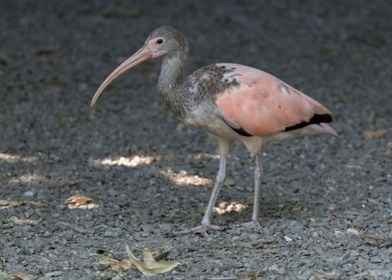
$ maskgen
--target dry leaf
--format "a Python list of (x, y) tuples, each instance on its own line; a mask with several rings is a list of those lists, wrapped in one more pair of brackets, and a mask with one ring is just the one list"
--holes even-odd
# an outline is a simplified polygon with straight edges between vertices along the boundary
[(336, 279), (340, 276), (334, 271), (330, 272), (314, 272), (309, 279), (310, 280), (329, 280)]
[(265, 273), (265, 271), (252, 271), (254, 272), (250, 272), (245, 276), (239, 277), (238, 280), (256, 280), (258, 276), (259, 277), (262, 277)]
[(130, 260), (119, 260), (108, 257), (106, 256), (104, 256), (100, 258), (99, 263), (103, 265), (109, 266), (114, 270), (117, 272), (121, 272), (130, 269), (132, 266), (132, 262), (131, 264)]
[(43, 203), (38, 201), (24, 200), (6, 200), (0, 199), (0, 209), (4, 208), (15, 207), (28, 204), (39, 207), (43, 206)]
[(177, 262), (179, 261), (164, 261), (166, 260), (157, 261), (154, 259), (152, 251), (148, 249), (144, 249), (143, 254), (143, 261), (142, 261), (134, 256), (127, 245), (126, 249), (129, 259), (137, 268), (140, 271), (145, 275), (156, 275), (167, 272), (171, 270), (181, 263)]
[(12, 279), (15, 280), (32, 280), (34, 279), (32, 275), (27, 275), (23, 273), (18, 273), (14, 275)]
[(16, 201), (10, 200), (6, 200), (0, 199), (0, 207), (11, 207), (21, 205)]
[(101, 257), (99, 261), (100, 264), (110, 266), (114, 271), (121, 272), (130, 269), (133, 265), (141, 272), (146, 275), (156, 275), (167, 272), (171, 270), (180, 263), (176, 261), (168, 261), (162, 260), (158, 261), (154, 259), (153, 252), (149, 249), (143, 249), (143, 261), (135, 257), (132, 253), (126, 244), (126, 251), (129, 259), (124, 260), (120, 260), (112, 258), (105, 256)]
[(388, 131), (388, 129), (380, 129), (376, 130), (371, 130), (365, 131), (362, 133), (362, 137), (364, 140), (368, 140), (382, 138)]
[(93, 202), (95, 201), (91, 198), (83, 194), (78, 194), (71, 196), (65, 200), (65, 203), (69, 209), (73, 209), (77, 208), (84, 209), (88, 209), (97, 208), (98, 206), (99, 205)]
[(378, 236), (372, 235), (360, 235), (361, 239), (368, 244), (376, 246), (391, 246), (392, 244), (392, 238), (386, 238)]
[(32, 280), (33, 278), (33, 276), (32, 275), (28, 275), (21, 273), (13, 274), (9, 274), (5, 272), (0, 272), (0, 280)]
[(20, 219), (14, 216), (13, 216), (8, 219), (8, 220), (18, 225), (22, 225), (27, 224), (36, 225), (42, 221), (42, 219), (35, 220), (29, 219)]

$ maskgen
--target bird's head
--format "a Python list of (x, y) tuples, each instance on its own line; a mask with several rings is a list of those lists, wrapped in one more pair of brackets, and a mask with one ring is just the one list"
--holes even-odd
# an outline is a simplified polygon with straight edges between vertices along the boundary
[(146, 40), (145, 45), (149, 47), (154, 54), (153, 58), (154, 57), (158, 57), (164, 55), (175, 55), (180, 52), (188, 52), (188, 45), (186, 40), (184, 36), (181, 32), (170, 26), (163, 26), (158, 28), (151, 33)]
[(188, 55), (188, 45), (186, 40), (182, 33), (174, 28), (169, 26), (162, 26), (153, 31), (146, 40), (143, 47), (122, 63), (110, 74), (107, 77), (99, 87), (92, 99), (90, 105), (94, 106), (101, 93), (114, 79), (133, 67), (147, 60), (163, 56)]

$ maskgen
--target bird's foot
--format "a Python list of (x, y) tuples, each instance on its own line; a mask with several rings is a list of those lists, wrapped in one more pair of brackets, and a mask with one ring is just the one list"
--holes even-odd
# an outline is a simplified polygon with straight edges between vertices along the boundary
[(260, 230), (261, 228), (261, 226), (258, 220), (252, 220), (252, 221), (240, 224), (240, 226), (246, 229), (251, 229)]
[(200, 224), (200, 225), (193, 228), (180, 231), (176, 232), (174, 232), (175, 235), (194, 234), (199, 234), (204, 236), (208, 236), (208, 231), (211, 230), (221, 230), (221, 227), (214, 225), (209, 224), (205, 225), (204, 224)]

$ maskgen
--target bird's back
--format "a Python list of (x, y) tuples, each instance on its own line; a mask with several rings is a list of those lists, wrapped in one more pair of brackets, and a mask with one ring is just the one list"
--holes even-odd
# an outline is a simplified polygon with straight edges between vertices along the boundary
[(211, 123), (213, 119), (219, 118), (228, 126), (242, 135), (255, 136), (267, 136), (286, 131), (300, 129), (308, 125), (331, 122), (332, 118), (330, 111), (314, 99), (297, 90), (273, 76), (263, 71), (250, 67), (238, 64), (220, 63), (204, 67), (196, 71), (187, 78), (181, 86), (188, 110), (188, 122), (203, 128)]

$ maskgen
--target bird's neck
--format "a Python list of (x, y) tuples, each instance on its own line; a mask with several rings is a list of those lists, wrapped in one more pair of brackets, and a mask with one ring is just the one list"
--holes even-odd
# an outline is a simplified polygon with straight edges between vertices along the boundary
[(158, 90), (163, 100), (170, 110), (174, 113), (179, 117), (185, 117), (185, 110), (184, 97), (182, 92), (180, 86), (183, 80), (183, 74), (187, 59), (187, 54), (183, 53), (179, 53), (175, 55), (167, 56), (163, 57), (162, 65), (158, 83)]
[(158, 83), (158, 89), (160, 93), (165, 94), (172, 94), (173, 90), (182, 82), (183, 74), (184, 58), (179, 54), (168, 56), (163, 57), (162, 65)]

